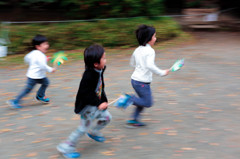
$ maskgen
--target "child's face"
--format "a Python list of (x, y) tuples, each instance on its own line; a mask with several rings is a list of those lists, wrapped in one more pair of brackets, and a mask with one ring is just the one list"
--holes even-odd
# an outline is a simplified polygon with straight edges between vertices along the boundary
[(46, 53), (49, 47), (49, 43), (47, 41), (40, 44), (41, 45), (36, 45), (36, 49), (44, 53)]
[(156, 33), (154, 33), (152, 37), (151, 41), (148, 42), (149, 45), (153, 46), (155, 43), (157, 39), (156, 37)]
[(100, 63), (96, 63), (94, 64), (95, 68), (99, 70), (103, 69), (106, 63), (106, 62), (105, 51), (100, 60)]

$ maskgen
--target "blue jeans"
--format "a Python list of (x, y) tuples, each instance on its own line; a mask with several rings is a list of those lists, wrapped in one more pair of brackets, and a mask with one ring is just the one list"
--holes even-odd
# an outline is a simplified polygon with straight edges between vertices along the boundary
[(14, 101), (14, 102), (19, 103), (21, 99), (29, 93), (30, 93), (30, 92), (34, 87), (37, 83), (41, 84), (41, 86), (37, 92), (37, 96), (42, 97), (46, 96), (45, 95), (46, 88), (48, 87), (49, 83), (49, 81), (47, 77), (46, 77), (42, 79), (34, 79), (28, 78), (27, 80), (25, 89), (18, 95)]
[(133, 95), (131, 99), (133, 103), (136, 107), (136, 108), (132, 116), (134, 120), (137, 120), (139, 118), (140, 114), (144, 109), (144, 107), (148, 108), (152, 106), (153, 105), (152, 92), (151, 93), (150, 83), (144, 83), (142, 82), (136, 81), (132, 79), (131, 82), (132, 86), (137, 94), (138, 96)]
[[(105, 111), (98, 110), (98, 108), (94, 106), (87, 106), (81, 111), (80, 116), (81, 114), (81, 121), (80, 119), (81, 124), (77, 129), (70, 134), (68, 138), (65, 142), (61, 144), (65, 153), (69, 153), (77, 151), (76, 150), (76, 146), (78, 142), (79, 144), (79, 139), (86, 134), (90, 130), (91, 135), (102, 136), (101, 132), (99, 131), (101, 130), (111, 121), (112, 117), (108, 110), (103, 110)], [(97, 120), (96, 123), (93, 121)]]

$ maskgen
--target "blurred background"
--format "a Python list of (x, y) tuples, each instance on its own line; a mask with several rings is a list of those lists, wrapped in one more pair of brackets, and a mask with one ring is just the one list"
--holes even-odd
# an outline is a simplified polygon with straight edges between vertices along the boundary
[(134, 31), (139, 24), (148, 24), (156, 27), (158, 41), (165, 41), (177, 37), (186, 36), (187, 29), (212, 29), (239, 30), (240, 5), (240, 1), (232, 0), (123, 0), (119, 1), (115, 0), (11, 0), (7, 1), (1, 0), (0, 3), (0, 39), (1, 53), (5, 49), (8, 55), (26, 53), (29, 47), (29, 44), (33, 36), (37, 34), (42, 34), (48, 37), (52, 50), (71, 50), (90, 45), (93, 43), (99, 43), (107, 47), (117, 47), (126, 48), (138, 45), (135, 39)]
[[(85, 137), (80, 143), (78, 149), (85, 159), (95, 158), (100, 159), (147, 159), (239, 159), (240, 145), (240, 129), (239, 125), (240, 117), (240, 89), (239, 85), (240, 75), (240, 0), (0, 0), (0, 124), (0, 145), (4, 145), (0, 148), (0, 159), (57, 159), (61, 158), (55, 147), (76, 128), (79, 117), (73, 113), (73, 108), (80, 78), (85, 67), (82, 59), (83, 49), (94, 43), (102, 44), (106, 50), (108, 68), (105, 75), (106, 89), (109, 101), (113, 101), (123, 92), (132, 92), (130, 77), (133, 71), (129, 64), (130, 56), (138, 44), (134, 32), (138, 25), (145, 24), (155, 26), (157, 33), (157, 42), (154, 47), (156, 51), (156, 63), (161, 69), (169, 68), (177, 59), (184, 58), (186, 63), (182, 70), (171, 74), (163, 78), (156, 76), (152, 85), (154, 97), (154, 107), (144, 112), (143, 121), (149, 123), (148, 128), (131, 130), (124, 127), (125, 120), (130, 114), (131, 109), (122, 112), (114, 108), (110, 110), (113, 117), (112, 124), (103, 131), (109, 141), (104, 144), (98, 144)], [(36, 34), (43, 34), (49, 39), (50, 47), (46, 55), (51, 57), (55, 52), (64, 50), (68, 58), (64, 66), (60, 66), (57, 72), (47, 76), (52, 80), (47, 94), (53, 102), (47, 105), (36, 103), (34, 90), (23, 102), (24, 109), (12, 111), (5, 101), (12, 99), (23, 88), (27, 67), (24, 63), (23, 57), (29, 52), (31, 40)]]

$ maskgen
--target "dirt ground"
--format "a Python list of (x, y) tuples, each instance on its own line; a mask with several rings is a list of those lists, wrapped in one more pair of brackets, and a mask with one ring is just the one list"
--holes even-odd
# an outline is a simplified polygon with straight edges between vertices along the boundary
[[(134, 105), (125, 111), (120, 111), (112, 106), (108, 107), (113, 117), (112, 122), (102, 131), (108, 140), (104, 143), (98, 143), (85, 136), (79, 141), (78, 150), (83, 158), (90, 159), (184, 159), (239, 159), (240, 153), (240, 129), (239, 125), (240, 117), (240, 89), (239, 85), (240, 75), (240, 32), (220, 32), (216, 31), (208, 32), (203, 31), (194, 33), (195, 40), (190, 43), (185, 43), (172, 47), (156, 50), (156, 63), (161, 69), (169, 68), (177, 59), (184, 58), (185, 64), (182, 70), (172, 73), (165, 77), (155, 75), (151, 85), (154, 98), (154, 106), (144, 112), (142, 120), (148, 125), (144, 128), (134, 129), (128, 129), (124, 126), (132, 111)], [(56, 145), (67, 137), (79, 125), (79, 116), (72, 113), (76, 94), (84, 67), (83, 61), (81, 60), (70, 64), (62, 66), (56, 73), (47, 75), (51, 82), (46, 94), (51, 98), (52, 102), (47, 105), (42, 105), (33, 100), (37, 88), (28, 96), (23, 101), (24, 108), (17, 110), (12, 110), (4, 103), (15, 96), (24, 86), (26, 69), (0, 69), (0, 124), (0, 159), (59, 159), (63, 157), (56, 151)], [(130, 77), (133, 70), (129, 65), (130, 55), (117, 54), (107, 56), (107, 69), (105, 75), (106, 91), (110, 102), (124, 92), (133, 92), (130, 82)]]

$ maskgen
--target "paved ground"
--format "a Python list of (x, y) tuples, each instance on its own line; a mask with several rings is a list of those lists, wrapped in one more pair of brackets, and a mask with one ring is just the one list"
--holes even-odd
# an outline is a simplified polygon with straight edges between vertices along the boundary
[[(107, 139), (106, 143), (97, 143), (86, 137), (79, 141), (78, 150), (82, 154), (82, 158), (91, 159), (193, 159), (240, 159), (240, 153), (240, 86), (240, 33), (208, 32), (198, 32), (196, 36), (196, 42), (190, 45), (183, 45), (162, 50), (157, 50), (156, 63), (162, 68), (168, 68), (178, 58), (185, 57), (185, 65), (182, 70), (171, 74), (167, 77), (161, 78), (155, 75), (152, 87), (155, 103), (153, 107), (145, 111), (143, 119), (149, 126), (138, 129), (128, 129), (123, 126), (131, 111), (131, 107), (124, 112), (111, 107), (110, 111), (113, 116), (113, 120), (103, 131)], [(79, 124), (79, 117), (72, 112), (76, 93), (84, 67), (82, 60), (61, 67), (57, 73), (49, 75), (51, 85), (47, 92), (52, 101), (50, 105), (41, 105), (33, 100), (35, 91), (25, 98), (24, 102), (25, 108), (18, 110), (12, 110), (4, 103), (21, 90), (24, 85), (26, 69), (0, 69), (1, 77), (0, 86), (0, 159), (51, 159), (62, 158), (55, 149), (56, 145), (67, 137)], [(133, 70), (128, 64), (130, 56), (118, 54), (113, 56), (108, 56), (108, 67), (105, 75), (106, 83), (106, 91), (110, 102), (114, 100), (121, 92), (133, 92), (130, 83), (130, 76)]]

